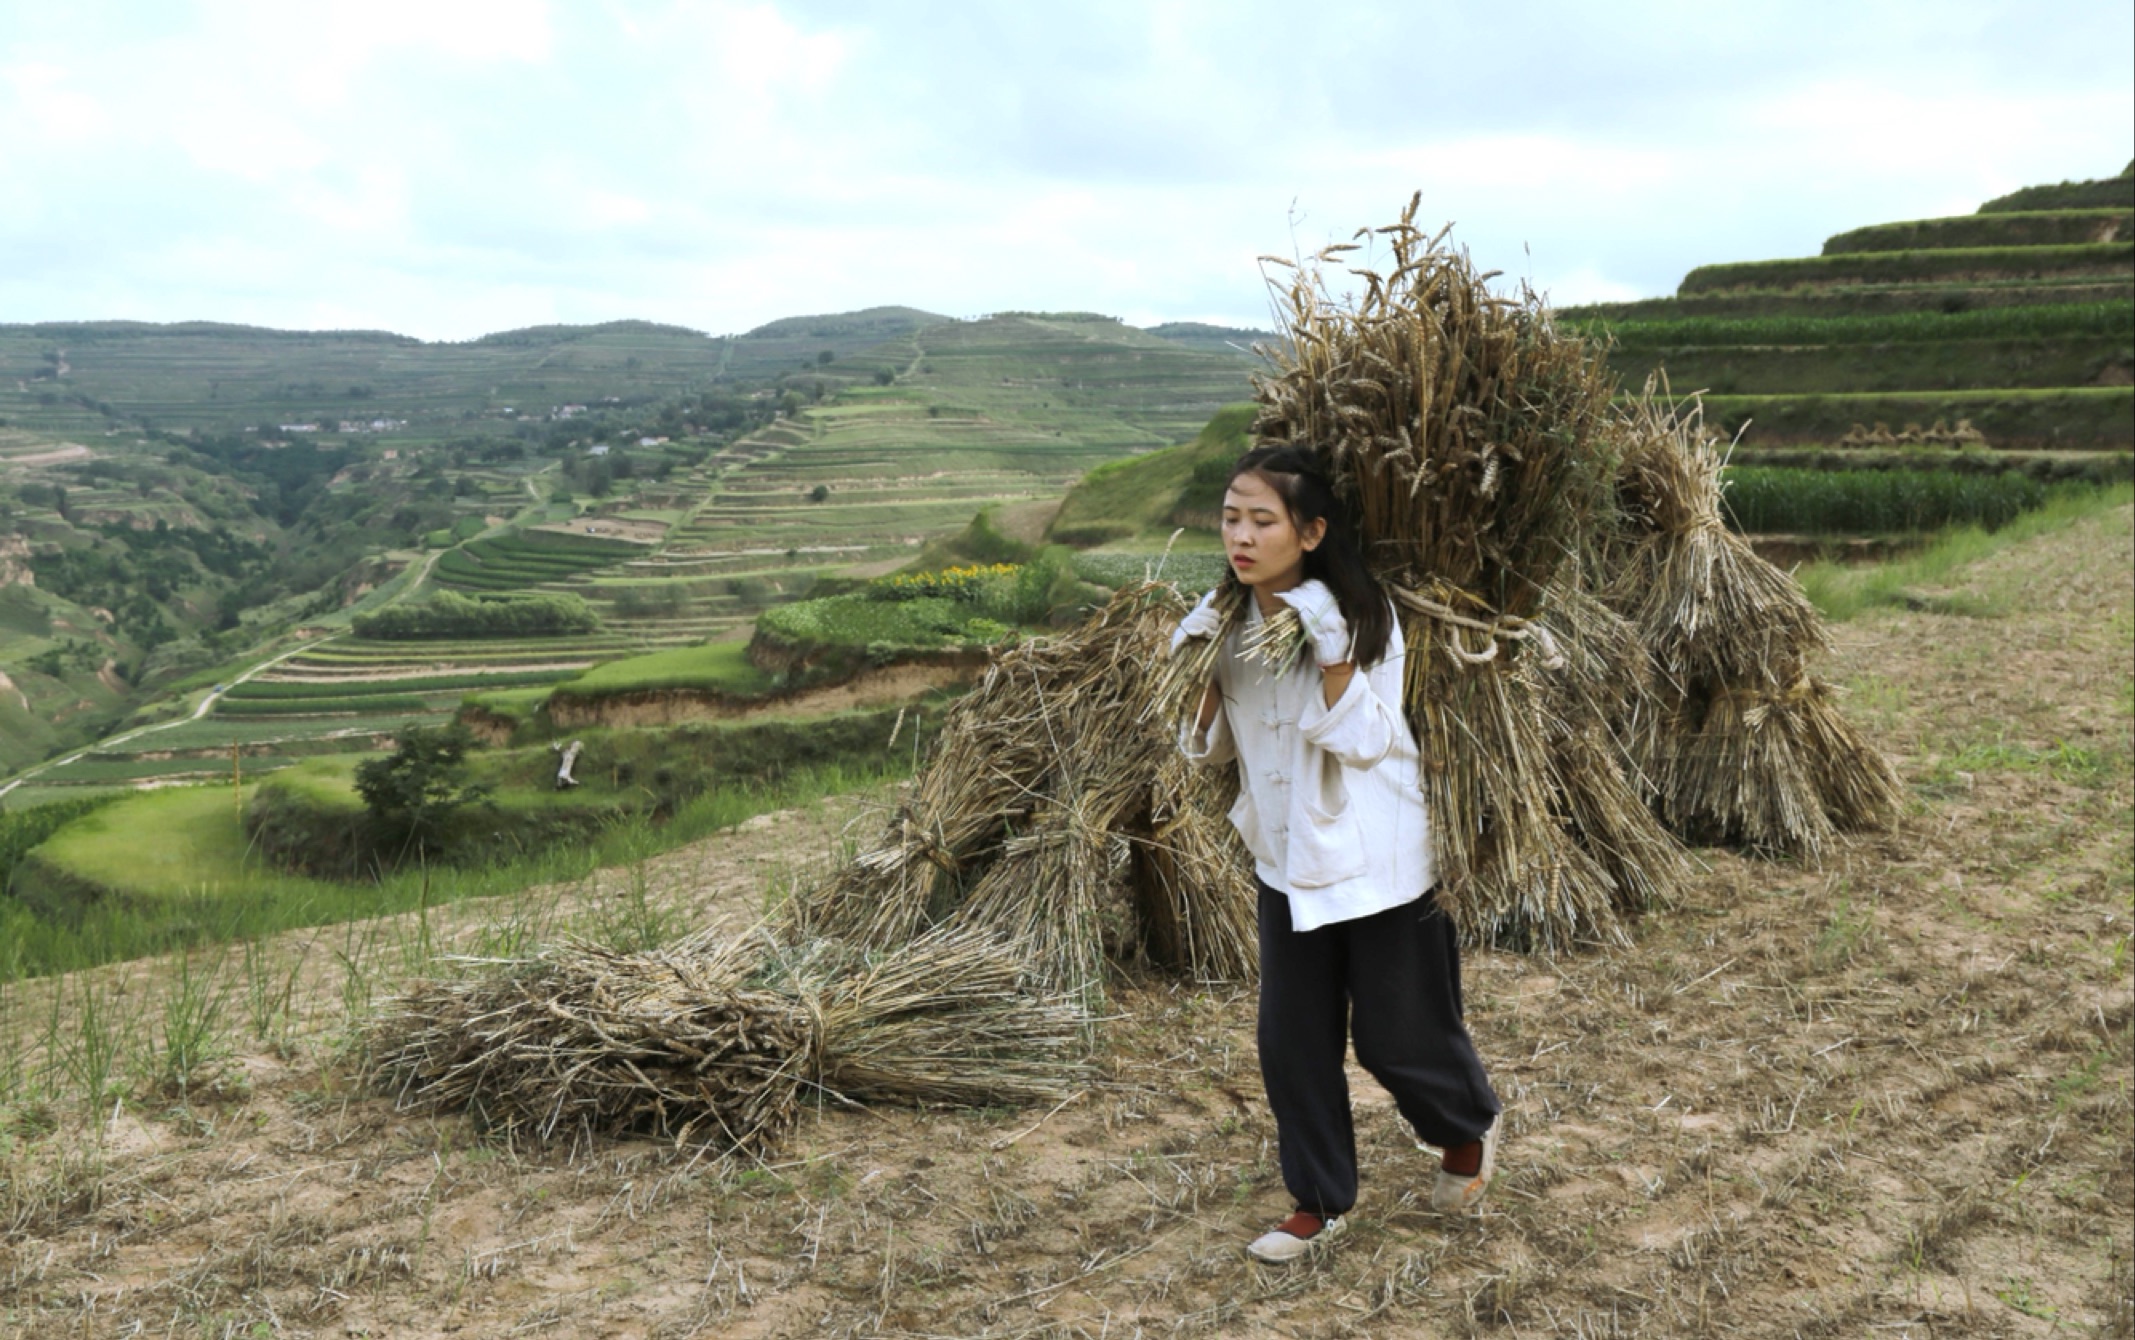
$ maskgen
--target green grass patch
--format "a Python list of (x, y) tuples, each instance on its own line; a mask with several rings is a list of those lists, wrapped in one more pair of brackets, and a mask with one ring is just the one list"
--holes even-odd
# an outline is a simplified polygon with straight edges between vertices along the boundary
[[(242, 838), (229, 788), (175, 788), (130, 796), (78, 821), (96, 828), (64, 827), (30, 857), (48, 871), (44, 895), (75, 900), (45, 913), (26, 900), (0, 898), (0, 982), (212, 943), (253, 938), (299, 927), (361, 920), (472, 897), (514, 894), (534, 886), (580, 880), (599, 867), (629, 865), (760, 814), (883, 783), (909, 773), (909, 761), (887, 753), (879, 764), (856, 766), (833, 762), (792, 769), (774, 780), (724, 785), (690, 800), (662, 822), (643, 815), (622, 816), (583, 843), (560, 844), (523, 858), (477, 867), (405, 871), (374, 884), (346, 884), (285, 875), (266, 867)], [(85, 897), (83, 878), (116, 879), (125, 897)]]
[(0, 895), (9, 890), (14, 870), (21, 859), (63, 827), (90, 814), (114, 798), (111, 794), (49, 801), (32, 807), (12, 806), (0, 810)]
[(1977, 598), (1939, 596), (1959, 570), (2026, 539), (2053, 532), (2135, 502), (2135, 486), (2123, 484), (2055, 492), (2042, 506), (1991, 532), (1976, 526), (1955, 528), (1919, 550), (1889, 562), (1853, 567), (1829, 561), (1803, 565), (1795, 574), (1812, 601), (1828, 619), (1844, 621), (1872, 609), (1890, 607), (1927, 608), (1965, 614), (1992, 614), (1995, 605)]
[(2125, 774), (2125, 757), (2062, 740), (2041, 748), (2004, 739), (1971, 742), (1935, 758), (1919, 788), (1932, 795), (1953, 795), (1965, 789), (1965, 775), (1993, 771), (2047, 774), (2074, 785), (2098, 788)]
[[(758, 696), (772, 688), (773, 679), (748, 661), (746, 643), (721, 642), (673, 649), (604, 663), (554, 687), (554, 692), (570, 696), (587, 697), (665, 689), (707, 690), (742, 697)], [(482, 700), (486, 706), (495, 696), (486, 694)]]
[(1222, 489), (1232, 463), (1246, 450), (1255, 404), (1230, 405), (1215, 414), (1192, 442), (1104, 464), (1088, 472), (1067, 495), (1048, 529), (1048, 537), (1067, 544), (1094, 545), (1125, 538), (1150, 529), (1178, 524), (1171, 518), (1183, 508), (1205, 510), (1220, 509)]

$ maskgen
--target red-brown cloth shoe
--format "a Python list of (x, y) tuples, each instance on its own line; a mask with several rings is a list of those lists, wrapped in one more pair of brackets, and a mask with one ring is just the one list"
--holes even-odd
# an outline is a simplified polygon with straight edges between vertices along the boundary
[(1464, 1212), (1480, 1202), (1494, 1173), (1496, 1150), (1502, 1119), (1502, 1115), (1494, 1118), (1482, 1137), (1480, 1164), (1473, 1173), (1465, 1175), (1445, 1170), (1443, 1159), (1435, 1181), (1431, 1199), (1432, 1207), (1439, 1212), (1451, 1214)]
[(1324, 1217), (1299, 1209), (1274, 1229), (1253, 1241), (1248, 1248), (1249, 1253), (1260, 1261), (1277, 1264), (1290, 1262), (1324, 1246), (1342, 1231), (1345, 1221), (1340, 1215)]

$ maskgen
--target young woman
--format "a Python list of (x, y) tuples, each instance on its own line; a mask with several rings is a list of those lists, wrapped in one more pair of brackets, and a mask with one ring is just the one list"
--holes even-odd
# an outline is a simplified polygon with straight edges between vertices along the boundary
[[(1248, 1249), (1262, 1261), (1294, 1260), (1337, 1234), (1357, 1192), (1355, 1141), (1343, 1058), (1352, 1039), (1359, 1063), (1387, 1089), (1421, 1140), (1444, 1150), (1431, 1201), (1440, 1211), (1460, 1212), (1479, 1200), (1492, 1174), (1500, 1108), (1463, 1022), (1456, 934), (1433, 898), (1431, 853), (1416, 745), (1401, 708), (1405, 655), (1392, 604), (1368, 571), (1327, 479), (1308, 450), (1280, 447), (1251, 450), (1237, 463), (1225, 494), (1221, 525), (1232, 577), (1251, 593), (1244, 629), (1235, 630), (1182, 745), (1189, 757), (1212, 763), (1237, 760), (1242, 789), (1230, 816), (1256, 861), (1261, 962), (1258, 1043), (1264, 1083), (1277, 1124), (1281, 1171), (1297, 1210)], [(1276, 671), (1241, 657), (1239, 639), (1286, 604), (1297, 611), (1310, 639), (1310, 660)], [(1171, 645), (1221, 631), (1212, 591), (1181, 624)]]

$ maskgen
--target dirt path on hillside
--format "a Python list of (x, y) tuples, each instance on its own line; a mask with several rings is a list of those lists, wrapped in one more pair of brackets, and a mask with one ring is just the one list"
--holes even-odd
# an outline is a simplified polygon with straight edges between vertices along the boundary
[[(100, 1114), (101, 1155), (64, 1108), (14, 1110), (0, 1190), (0, 1331), (18, 1335), (838, 1337), (1431, 1336), (2016, 1336), (2135, 1333), (2135, 1038), (2131, 922), (2131, 667), (2135, 646), (2135, 519), (2125, 510), (1989, 558), (1963, 584), (2003, 613), (1986, 619), (1892, 611), (1840, 627), (1833, 670), (1852, 687), (1850, 709), (1896, 756), (1915, 800), (1895, 831), (1848, 842), (1819, 867), (1705, 852), (1710, 869), (1682, 906), (1649, 914), (1633, 947), (1553, 960), (1479, 952), (1465, 971), (1471, 1023), (1508, 1110), (1500, 1180), (1479, 1216), (1446, 1221), (1418, 1202), (1431, 1174), (1376, 1085), (1355, 1075), (1364, 1196), (1336, 1250), (1290, 1270), (1252, 1265), (1241, 1244), (1286, 1210), (1255, 1067), (1251, 994), (1142, 976), (1117, 983), (1098, 1084), (1059, 1111), (822, 1111), (771, 1166), (726, 1167), (639, 1142), (568, 1151), (509, 1144), (464, 1115), (406, 1115), (355, 1085), (343, 1021), (420, 966), (425, 945), (412, 918), (286, 937), (273, 948), (301, 982), (280, 1047), (252, 1043), (253, 992), (240, 976), (229, 1007), (243, 1044), (220, 1094), (126, 1102)], [(878, 796), (827, 801), (581, 884), (432, 913), (431, 942), (480, 952), (509, 939), (752, 920), (779, 888), (834, 859), (850, 823), (864, 837)], [(72, 995), (122, 982), (152, 1028), (172, 969), (152, 962), (85, 973)], [(42, 1019), (48, 982), (16, 990), (16, 1019)]]
[(76, 463), (91, 459), (95, 453), (87, 446), (69, 443), (50, 450), (8, 456), (0, 454), (0, 466), (11, 466), (27, 468)]

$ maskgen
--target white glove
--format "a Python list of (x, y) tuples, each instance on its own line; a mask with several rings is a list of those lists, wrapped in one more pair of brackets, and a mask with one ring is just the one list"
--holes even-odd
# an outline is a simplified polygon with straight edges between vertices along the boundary
[(1346, 662), (1350, 657), (1350, 634), (1335, 596), (1325, 584), (1316, 579), (1309, 579), (1288, 590), (1278, 593), (1277, 598), (1296, 611), (1313, 648), (1316, 662), (1323, 667)]
[(1222, 632), (1224, 619), (1214, 606), (1214, 591), (1210, 590), (1178, 625), (1171, 637), (1170, 650), (1173, 655), (1188, 641), (1199, 638), (1213, 638)]

